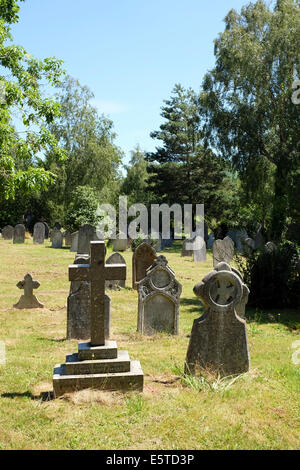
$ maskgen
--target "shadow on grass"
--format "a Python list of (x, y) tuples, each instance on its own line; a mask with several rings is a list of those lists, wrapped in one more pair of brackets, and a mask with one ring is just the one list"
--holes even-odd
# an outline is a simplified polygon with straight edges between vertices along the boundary
[(204, 312), (204, 308), (203, 306), (197, 298), (196, 297), (194, 298), (181, 298), (180, 301), (180, 305), (189, 307), (189, 313), (197, 313), (200, 317)]
[(37, 341), (39, 341), (51, 343), (60, 343), (68, 341), (66, 337), (57, 339), (53, 338), (43, 338), (39, 337), (38, 339), (37, 337)]
[(64, 246), (60, 248), (56, 248), (49, 246), (45, 246), (45, 248), (55, 250), (66, 250), (70, 251), (70, 246)]
[(246, 311), (246, 320), (249, 322), (255, 322), (261, 324), (281, 324), (287, 327), (291, 331), (300, 330), (300, 311), (295, 309), (276, 309), (265, 310), (252, 308), (248, 308)]
[(40, 393), (40, 395), (33, 395), (31, 392), (27, 391), (22, 393), (14, 392), (10, 393), (6, 393), (0, 394), (1, 398), (8, 398), (12, 399), (19, 398), (30, 398), (31, 400), (44, 402), (54, 400), (54, 395), (53, 391), (43, 392)]

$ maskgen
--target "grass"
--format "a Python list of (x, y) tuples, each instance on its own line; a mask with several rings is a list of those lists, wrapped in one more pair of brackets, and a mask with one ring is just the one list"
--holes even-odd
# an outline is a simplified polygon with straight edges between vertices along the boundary
[[(183, 287), (180, 314), (180, 334), (176, 337), (161, 333), (151, 337), (143, 337), (136, 332), (137, 318), (137, 293), (131, 289), (131, 251), (123, 254), (127, 264), (127, 288), (120, 291), (111, 291), (111, 338), (117, 340), (119, 349), (128, 349), (131, 358), (140, 360), (145, 376), (144, 394), (122, 394), (87, 390), (68, 395), (58, 400), (51, 400), (53, 365), (64, 361), (66, 353), (76, 352), (78, 342), (66, 340), (66, 303), (69, 290), (68, 265), (74, 261), (74, 254), (66, 250), (51, 249), (48, 244), (44, 246), (33, 245), (30, 239), (23, 245), (14, 245), (9, 241), (0, 240), (1, 271), (0, 338), (6, 344), (6, 365), (0, 365), (0, 449), (174, 449), (300, 449), (300, 366), (292, 363), (293, 345), (300, 337), (300, 311), (247, 311), (251, 372), (238, 377), (222, 379), (207, 375), (195, 379), (184, 375), (183, 366), (193, 320), (201, 315), (203, 311), (200, 301), (193, 295), (193, 285), (212, 269), (212, 258), (209, 252), (207, 262), (195, 265), (190, 258), (180, 258), (180, 245), (165, 250), (169, 263)], [(46, 308), (35, 310), (17, 310), (12, 308), (22, 293), (15, 285), (28, 271), (42, 284), (35, 293)]]

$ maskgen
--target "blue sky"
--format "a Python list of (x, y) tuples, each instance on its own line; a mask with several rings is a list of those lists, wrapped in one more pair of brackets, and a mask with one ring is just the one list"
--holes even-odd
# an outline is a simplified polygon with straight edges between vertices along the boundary
[(224, 28), (223, 19), (231, 8), (240, 10), (249, 0), (95, 0), (26, 0), (21, 6), (19, 23), (13, 26), (14, 41), (23, 46), (33, 55), (39, 58), (54, 56), (64, 60), (64, 67), (70, 75), (78, 79), (82, 85), (88, 85), (95, 94), (95, 104), (98, 110), (110, 116), (113, 121), (117, 137), (116, 143), (125, 151), (128, 160), (130, 150), (138, 143), (144, 151), (154, 150), (156, 142), (149, 136), (150, 132), (159, 128), (161, 122), (160, 111), (164, 99), (168, 99), (175, 82), (199, 90), (204, 74), (214, 66), (213, 41)]

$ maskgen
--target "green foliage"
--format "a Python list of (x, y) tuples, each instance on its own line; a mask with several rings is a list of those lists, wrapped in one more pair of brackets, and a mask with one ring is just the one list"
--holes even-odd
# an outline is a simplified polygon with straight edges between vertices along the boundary
[[(50, 57), (42, 61), (34, 58), (22, 47), (13, 45), (10, 30), (12, 24), (18, 22), (19, 2), (14, 0), (0, 0), (0, 64), (1, 68), (0, 81), (1, 90), (0, 103), (0, 201), (14, 196), (17, 189), (25, 194), (45, 188), (54, 180), (55, 174), (37, 166), (36, 157), (38, 153), (51, 149), (58, 160), (64, 159), (64, 154), (53, 134), (46, 128), (59, 114), (59, 105), (49, 98), (43, 98), (39, 85), (46, 83), (56, 86), (62, 73), (61, 64), (63, 62)], [(11, 119), (16, 117), (20, 119), (25, 131), (21, 133), (17, 131)]]
[(260, 308), (291, 308), (300, 306), (300, 280), (296, 265), (299, 261), (299, 257), (296, 246), (290, 242), (283, 242), (277, 246), (275, 251), (269, 252), (264, 248), (259, 251), (249, 251), (245, 256), (246, 260), (238, 256), (237, 261), (245, 282), (250, 290), (249, 301), (247, 305)]
[(131, 205), (135, 203), (142, 203), (148, 206), (153, 196), (147, 182), (148, 176), (147, 167), (148, 165), (143, 151), (139, 148), (141, 147), (137, 146), (131, 153), (131, 158), (128, 166), (125, 166), (127, 174), (123, 181), (120, 189), (121, 193), (128, 196), (128, 205)]
[[(292, 102), (292, 84), (295, 78), (300, 76), (300, 17), (299, 2), (292, 0), (277, 0), (273, 11), (263, 0), (259, 0), (243, 8), (240, 14), (234, 10), (230, 11), (225, 19), (225, 29), (215, 42), (216, 65), (212, 71), (206, 75), (200, 100), (201, 112), (205, 120), (204, 129), (208, 143), (236, 166), (241, 174), (251, 176), (253, 197), (258, 205), (263, 199), (263, 207), (258, 213), (261, 223), (268, 222), (274, 238), (280, 240), (285, 229), (287, 218), (292, 211), (294, 192), (288, 188), (298, 188), (299, 154), (300, 129), (298, 124), (300, 107)], [(256, 168), (257, 162), (267, 159), (272, 167), (266, 173), (261, 164)]]
[(99, 202), (99, 201), (95, 193), (94, 189), (88, 186), (79, 186), (72, 192), (72, 201), (69, 206), (68, 210), (65, 217), (65, 225), (66, 229), (72, 232), (76, 231), (83, 225), (88, 223), (94, 226), (98, 224), (99, 216), (96, 214)]

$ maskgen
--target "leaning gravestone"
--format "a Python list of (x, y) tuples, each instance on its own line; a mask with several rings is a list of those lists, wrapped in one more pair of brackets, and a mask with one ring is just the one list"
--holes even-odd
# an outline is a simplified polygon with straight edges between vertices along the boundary
[(85, 224), (79, 228), (78, 235), (78, 254), (88, 254), (89, 252), (90, 246), (90, 242), (99, 240), (97, 235), (95, 227), (94, 227), (89, 224)]
[[(107, 265), (112, 264), (121, 264), (126, 266), (126, 262), (122, 255), (118, 253), (114, 253), (107, 259), (106, 263)], [(110, 280), (106, 281), (106, 288), (112, 290), (118, 290), (120, 287), (125, 288), (125, 279), (121, 280)]]
[(14, 305), (14, 308), (23, 309), (39, 308), (43, 308), (45, 306), (39, 302), (37, 298), (33, 293), (33, 289), (37, 289), (40, 285), (39, 281), (34, 281), (28, 272), (25, 276), (23, 281), (19, 281), (17, 285), (18, 289), (24, 289), (24, 293), (19, 300), (17, 304)]
[(152, 335), (158, 332), (166, 332), (170, 334), (178, 334), (179, 330), (179, 313), (180, 297), (182, 289), (181, 285), (175, 278), (174, 272), (171, 270), (165, 257), (161, 255), (157, 257), (152, 266), (147, 270), (147, 274), (145, 278), (138, 282), (138, 292), (139, 296), (138, 307), (138, 331), (144, 335)]
[(225, 262), (229, 264), (232, 260), (234, 255), (234, 243), (230, 237), (226, 237), (222, 240), (216, 240), (213, 245), (213, 266), (215, 267), (218, 263), (223, 262)]
[(63, 235), (61, 231), (57, 229), (52, 230), (52, 234), (51, 239), (52, 243), (51, 247), (57, 249), (58, 249), (62, 248), (63, 240)]
[(223, 377), (248, 372), (250, 365), (250, 361), (246, 326), (246, 322), (237, 315), (236, 308), (237, 304), (241, 302), (245, 293), (241, 278), (225, 263), (219, 263), (214, 270), (206, 276), (201, 283), (194, 286), (194, 294), (199, 297), (205, 306), (205, 311), (202, 317), (194, 320), (186, 358), (185, 369), (186, 374), (196, 375), (203, 369), (219, 374)]
[[(84, 280), (82, 281), (71, 281), (70, 290), (67, 302), (67, 339), (89, 339), (91, 330), (90, 313), (90, 284), (89, 280)], [(109, 296), (105, 293), (105, 339), (109, 339), (110, 331), (110, 304), (111, 300)], [(89, 255), (77, 255), (74, 260), (74, 264), (79, 265), (87, 265), (90, 263), (90, 259)]]
[(43, 244), (45, 239), (45, 227), (43, 223), (41, 222), (39, 222), (34, 225), (33, 242), (34, 243), (39, 244)]
[(206, 260), (206, 244), (204, 239), (200, 236), (196, 236), (193, 242), (194, 249), (193, 252), (193, 258), (194, 262), (205, 262)]
[(13, 243), (16, 244), (21, 243), (21, 244), (25, 242), (25, 226), (22, 224), (17, 224), (14, 229), (13, 239)]
[(156, 257), (156, 253), (153, 247), (148, 244), (144, 242), (138, 246), (133, 254), (132, 261), (132, 288), (137, 290), (137, 283), (145, 277), (147, 269), (152, 265)]
[(126, 267), (122, 265), (105, 265), (105, 258), (106, 249), (104, 241), (92, 241), (90, 248), (90, 265), (73, 265), (69, 267), (69, 280), (74, 281), (90, 281), (90, 298), (91, 304), (90, 315), (91, 321), (90, 342), (78, 344), (78, 353), (67, 355), (65, 364), (56, 365), (54, 369), (53, 382), (54, 396), (58, 397), (64, 394), (89, 388), (98, 389), (128, 391), (143, 391), (143, 373), (139, 361), (131, 361), (127, 351), (119, 351), (115, 341), (109, 341), (105, 339), (105, 281), (113, 279), (126, 279)]
[(14, 228), (12, 226), (8, 225), (9, 226), (5, 226), (2, 230), (2, 236), (4, 240), (11, 240), (13, 238)]
[(71, 234), (71, 244), (70, 251), (73, 252), (77, 253), (78, 249), (78, 231), (77, 231)]

